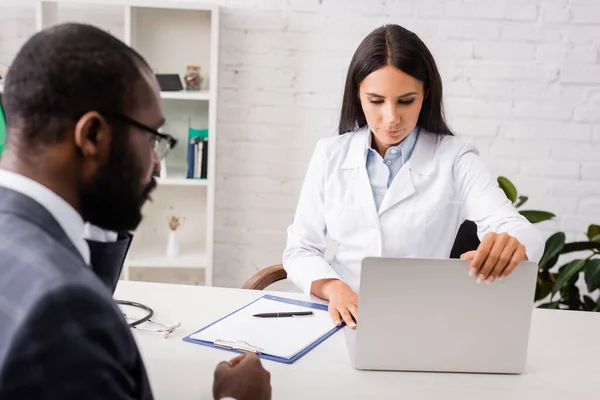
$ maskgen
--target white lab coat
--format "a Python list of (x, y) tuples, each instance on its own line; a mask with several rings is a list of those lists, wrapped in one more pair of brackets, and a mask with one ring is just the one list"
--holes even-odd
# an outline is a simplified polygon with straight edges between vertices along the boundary
[[(477, 225), (480, 240), (487, 232), (506, 232), (515, 237), (524, 245), (529, 260), (538, 262), (545, 248), (542, 233), (520, 215), (497, 184), (497, 179), (483, 163), (476, 148), (458, 137), (436, 135), (421, 129), (411, 157), (398, 173), (385, 194), (379, 209), (376, 209), (366, 168), (365, 145), (369, 129), (365, 128), (353, 132), (320, 140), (310, 162), (301, 191), (295, 217), (288, 229), (287, 245), (283, 255), (283, 264), (289, 279), (308, 294), (313, 281), (328, 278), (337, 278), (346, 282), (354, 291), (359, 292), (361, 263), (365, 256), (428, 258), (448, 258), (460, 226), (464, 220), (473, 220)], [(327, 245), (326, 235), (339, 245), (330, 265), (324, 257)]]

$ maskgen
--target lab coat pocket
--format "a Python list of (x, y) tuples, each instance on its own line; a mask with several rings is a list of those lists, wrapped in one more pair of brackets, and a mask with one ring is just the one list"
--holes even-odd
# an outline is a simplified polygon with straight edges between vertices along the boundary
[(391, 227), (392, 221), (389, 221), (390, 231), (396, 231), (396, 237), (400, 238), (401, 243), (400, 247), (411, 250), (412, 255), (417, 257), (430, 255), (435, 247), (443, 243), (447, 242), (447, 235), (454, 235), (454, 228), (458, 220), (459, 204), (448, 203), (443, 206), (427, 209), (423, 209), (399, 212), (395, 219), (394, 227)]
[(355, 206), (348, 206), (338, 207), (337, 210), (333, 210), (326, 217), (326, 221), (328, 232), (331, 238), (337, 242), (346, 242), (351, 237), (355, 235), (361, 224), (361, 218), (362, 210)]

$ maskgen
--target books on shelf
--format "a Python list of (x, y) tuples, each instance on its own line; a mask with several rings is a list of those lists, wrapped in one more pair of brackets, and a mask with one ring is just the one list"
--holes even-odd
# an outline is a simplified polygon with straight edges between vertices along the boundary
[(190, 128), (190, 132), (189, 137), (187, 153), (187, 169), (186, 178), (191, 179), (207, 179), (208, 153), (208, 130), (203, 130), (199, 131)]

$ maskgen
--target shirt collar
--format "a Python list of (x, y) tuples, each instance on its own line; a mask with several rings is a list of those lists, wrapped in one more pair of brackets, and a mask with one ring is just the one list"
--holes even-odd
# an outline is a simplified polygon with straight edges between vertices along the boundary
[[(390, 147), (388, 151), (393, 148), (400, 150), (402, 157), (402, 163), (404, 164), (410, 157), (414, 149), (419, 131), (419, 126), (417, 125), (411, 132), (408, 136), (403, 139), (398, 145)], [(367, 157), (370, 151), (375, 151), (372, 147), (372, 132), (369, 130), (366, 136), (365, 157)]]
[(0, 170), (0, 186), (14, 190), (33, 199), (45, 208), (53, 216), (84, 259), (86, 265), (90, 265), (90, 252), (89, 247), (83, 236), (84, 230), (84, 221), (78, 212), (69, 204), (65, 200), (49, 189), (41, 184), (27, 177), (5, 170)]

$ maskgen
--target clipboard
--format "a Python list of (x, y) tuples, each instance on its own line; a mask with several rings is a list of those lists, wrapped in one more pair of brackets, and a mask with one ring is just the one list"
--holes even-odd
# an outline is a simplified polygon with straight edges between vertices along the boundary
[(217, 320), (187, 336), (182, 339), (187, 342), (215, 348), (240, 354), (251, 352), (257, 354), (259, 358), (291, 365), (345, 326), (343, 322), (340, 326), (334, 327), (316, 340), (305, 347), (290, 358), (282, 357), (263, 353), (261, 348), (256, 347), (242, 339), (234, 341), (216, 340), (213, 342), (191, 338), (196, 334), (201, 332), (248, 307), (262, 299), (270, 300), (283, 303), (305, 307), (327, 312), (328, 308), (327, 305), (286, 298), (270, 295), (263, 295), (250, 303)]

